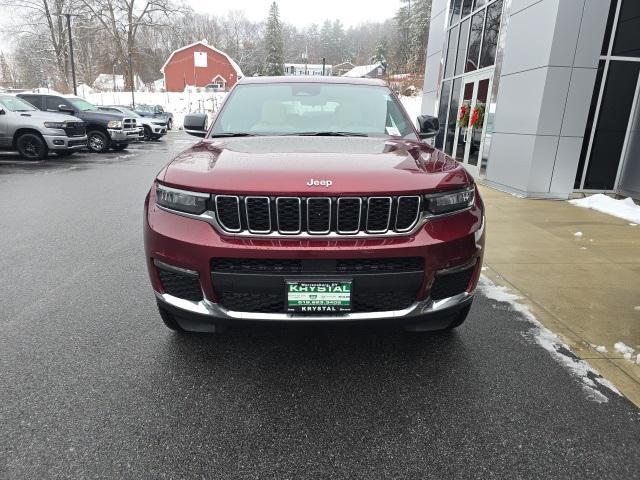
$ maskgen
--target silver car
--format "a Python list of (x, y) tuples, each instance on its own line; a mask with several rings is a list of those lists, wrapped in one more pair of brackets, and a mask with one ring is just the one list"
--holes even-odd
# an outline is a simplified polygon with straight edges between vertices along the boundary
[(84, 122), (77, 118), (64, 114), (45, 112), (39, 110), (25, 100), (6, 94), (0, 94), (0, 149), (7, 150), (17, 150), (22, 157), (33, 160), (40, 160), (46, 158), (49, 152), (53, 152), (60, 156), (66, 156), (87, 147), (87, 139)]
[(126, 107), (118, 105), (99, 106), (101, 111), (120, 113), (124, 115), (134, 117), (139, 125), (142, 125), (143, 130), (142, 133), (142, 138), (147, 141), (159, 139), (167, 133), (167, 124), (165, 120), (160, 118), (146, 117), (140, 115), (134, 111)]

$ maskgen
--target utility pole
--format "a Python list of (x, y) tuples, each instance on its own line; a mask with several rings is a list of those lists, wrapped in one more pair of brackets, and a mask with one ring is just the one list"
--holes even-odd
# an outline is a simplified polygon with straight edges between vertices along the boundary
[(324, 56), (322, 59), (322, 76), (325, 76), (325, 69), (326, 63), (326, 59)]
[(70, 58), (72, 74), (73, 87), (74, 95), (78, 96), (77, 95), (77, 87), (75, 69), (74, 55), (72, 39), (71, 26), (71, 17), (76, 16), (81, 16), (79, 15), (67, 13), (62, 14), (55, 14), (55, 16), (62, 16), (66, 17), (67, 22), (68, 38), (69, 42)]
[(135, 109), (135, 105), (134, 86), (134, 76), (132, 66), (132, 54), (130, 49), (129, 51), (129, 65), (130, 77), (131, 87), (132, 105), (132, 109), (136, 110)]

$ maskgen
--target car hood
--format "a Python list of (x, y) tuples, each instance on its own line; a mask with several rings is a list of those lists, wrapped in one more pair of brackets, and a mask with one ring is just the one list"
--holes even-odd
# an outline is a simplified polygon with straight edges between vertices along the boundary
[(82, 113), (95, 119), (102, 119), (106, 121), (115, 120), (122, 120), (125, 118), (132, 118), (124, 114), (116, 113), (109, 113), (93, 110), (88, 110)]
[(67, 114), (63, 114), (52, 112), (48, 112), (37, 110), (32, 111), (22, 112), (13, 112), (18, 116), (24, 118), (29, 118), (35, 120), (39, 120), (51, 122), (62, 122), (67, 121), (82, 122), (82, 120), (76, 117)]
[[(204, 140), (180, 154), (160, 172), (158, 179), (169, 186), (207, 192), (245, 194), (274, 194), (331, 196), (337, 194), (370, 194), (417, 193), (435, 190), (461, 188), (472, 181), (468, 173), (454, 160), (422, 142), (380, 138), (279, 136), (281, 137), (251, 137)], [(331, 186), (321, 185), (307, 185), (312, 180), (330, 180)]]

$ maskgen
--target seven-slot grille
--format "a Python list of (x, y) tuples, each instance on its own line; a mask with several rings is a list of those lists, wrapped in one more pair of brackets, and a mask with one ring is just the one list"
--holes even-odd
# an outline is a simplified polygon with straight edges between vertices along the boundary
[(420, 196), (327, 197), (284, 197), (215, 195), (213, 202), (218, 223), (223, 230), (229, 233), (272, 234), (295, 235), (303, 233), (318, 235), (334, 233), (343, 235), (366, 234), (382, 234), (390, 232), (408, 232), (419, 222), (421, 205)]

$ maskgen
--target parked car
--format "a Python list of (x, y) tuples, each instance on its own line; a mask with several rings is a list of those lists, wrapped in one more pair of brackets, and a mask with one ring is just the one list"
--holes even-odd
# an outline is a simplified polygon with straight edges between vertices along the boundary
[(86, 147), (87, 141), (84, 123), (80, 119), (57, 113), (42, 112), (26, 101), (8, 94), (0, 94), (0, 148), (4, 150), (17, 150), (21, 156), (28, 159), (37, 160), (46, 158), (49, 152), (53, 152), (60, 156), (68, 156), (78, 150)]
[(101, 111), (121, 113), (122, 114), (136, 118), (138, 124), (142, 131), (142, 138), (147, 141), (152, 140), (156, 140), (167, 134), (167, 125), (165, 121), (161, 119), (157, 119), (150, 117), (144, 117), (124, 106), (114, 105), (110, 105), (108, 106), (103, 106), (99, 107)]
[(144, 117), (149, 117), (162, 120), (166, 122), (168, 130), (172, 130), (173, 124), (173, 114), (164, 110), (162, 106), (158, 105), (154, 105), (154, 106), (142, 104), (137, 104), (132, 110)]
[(421, 140), (435, 136), (439, 128), (437, 117), (419, 116), (418, 131), (397, 98), (381, 80), (334, 77), (245, 77), (233, 87), (209, 129), (204, 113), (185, 116), (184, 131), (204, 139), (177, 156), (158, 173), (144, 205), (144, 242), (149, 275), (162, 320), (175, 331), (216, 332), (240, 323), (390, 322), (412, 331), (451, 329), (461, 325), (467, 318), (481, 269), (484, 246), (485, 217), (483, 203), (471, 175), (456, 161)]
[(78, 117), (85, 122), (88, 142), (88, 147), (90, 151), (98, 153), (106, 152), (110, 148), (116, 151), (124, 150), (132, 142), (138, 139), (139, 133), (137, 123), (135, 118), (115, 113), (100, 112), (98, 107), (80, 97), (30, 93), (22, 93), (17, 96), (26, 100), (40, 110), (51, 112), (61, 112)]

